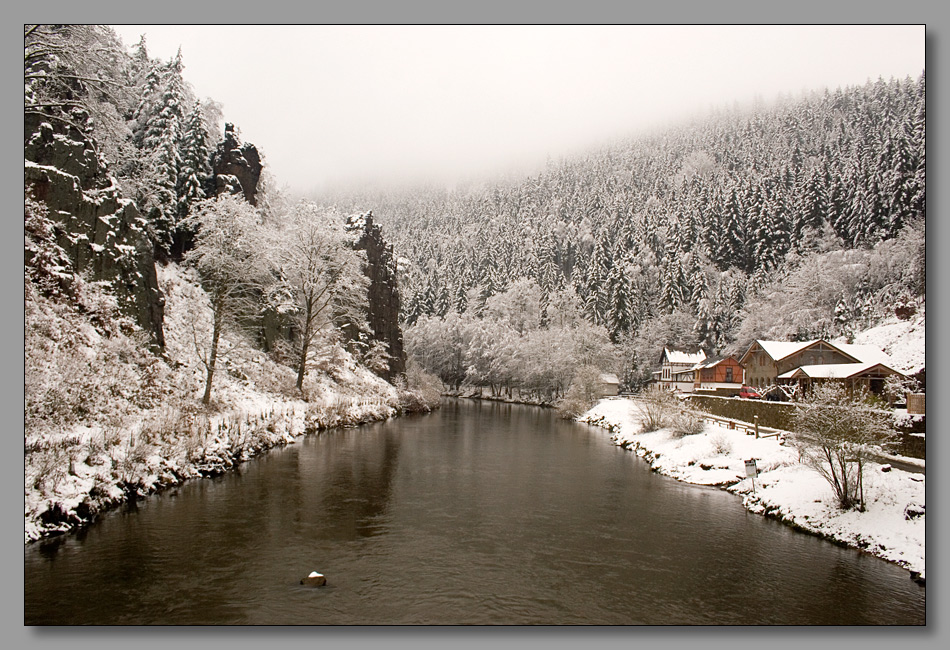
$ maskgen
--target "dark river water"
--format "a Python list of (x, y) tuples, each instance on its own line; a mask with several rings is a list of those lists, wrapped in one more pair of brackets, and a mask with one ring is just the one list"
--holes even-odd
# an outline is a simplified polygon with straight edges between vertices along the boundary
[[(550, 409), (450, 400), (436, 413), (312, 436), (251, 461), (223, 478), (196, 481), (107, 515), (83, 533), (25, 547), (25, 624), (924, 624), (926, 590), (912, 582), (905, 570), (746, 512), (737, 497), (720, 490), (683, 484), (652, 473), (642, 459), (611, 444), (605, 431), (560, 420)], [(327, 575), (329, 585), (315, 589), (298, 584), (312, 569)]]

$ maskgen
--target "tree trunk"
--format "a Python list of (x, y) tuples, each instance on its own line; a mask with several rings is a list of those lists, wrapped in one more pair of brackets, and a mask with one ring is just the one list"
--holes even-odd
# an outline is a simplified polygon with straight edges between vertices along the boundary
[(201, 402), (207, 406), (210, 402), (212, 385), (215, 369), (220, 333), (223, 321), (223, 312), (224, 306), (222, 300), (217, 300), (214, 305), (213, 332), (209, 362), (207, 366), (206, 385), (204, 394)]
[(302, 337), (302, 347), (298, 370), (296, 389), (302, 391), (303, 382), (305, 377), (307, 356), (309, 352), (309, 347), (311, 335), (312, 310), (312, 306), (308, 301), (306, 317), (304, 325), (304, 331)]

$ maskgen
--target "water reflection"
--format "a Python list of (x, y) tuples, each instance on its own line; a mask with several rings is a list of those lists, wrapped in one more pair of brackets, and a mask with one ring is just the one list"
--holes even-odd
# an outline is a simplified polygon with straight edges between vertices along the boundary
[[(603, 431), (561, 421), (551, 411), (501, 404), (448, 401), (440, 413), (315, 436), (246, 464), (230, 475), (183, 485), (177, 498), (158, 497), (142, 500), (137, 511), (112, 512), (84, 535), (26, 547), (26, 621), (30, 624), (68, 623), (381, 624), (395, 623), (820, 624), (923, 623), (925, 593), (899, 568), (745, 512), (733, 494), (684, 484), (654, 474), (634, 455), (610, 444)], [(314, 569), (329, 576), (326, 589), (300, 587), (299, 579)]]

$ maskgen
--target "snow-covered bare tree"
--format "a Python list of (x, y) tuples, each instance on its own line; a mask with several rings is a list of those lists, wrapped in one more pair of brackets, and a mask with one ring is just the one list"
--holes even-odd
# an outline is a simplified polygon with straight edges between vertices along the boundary
[(113, 163), (124, 153), (129, 132), (123, 115), (134, 107), (135, 90), (126, 82), (129, 60), (119, 39), (109, 27), (94, 25), (32, 25), (24, 25), (25, 69), (25, 116), (27, 125), (48, 121), (52, 123), (57, 133), (67, 132), (93, 146), (101, 160)]
[(841, 508), (864, 510), (863, 471), (870, 452), (893, 441), (895, 437), (890, 414), (877, 409), (867, 393), (859, 391), (850, 391), (837, 382), (827, 382), (813, 387), (799, 405), (793, 417), (794, 443), (800, 451), (802, 460), (828, 481)]
[(365, 297), (369, 281), (361, 270), (366, 254), (351, 248), (343, 227), (343, 219), (339, 214), (319, 208), (310, 202), (301, 202), (292, 208), (281, 228), (273, 232), (274, 239), (269, 247), (284, 290), (278, 294), (286, 297), (286, 304), (278, 306), (278, 310), (294, 317), (299, 345), (296, 389), (302, 390), (308, 362), (315, 341), (320, 334), (338, 326), (357, 329), (356, 334), (365, 329), (366, 311)]
[(210, 403), (213, 382), (219, 351), (220, 336), (225, 326), (239, 317), (256, 311), (259, 296), (263, 289), (273, 278), (266, 256), (260, 254), (262, 236), (260, 215), (256, 209), (241, 198), (231, 195), (222, 195), (215, 198), (196, 201), (184, 224), (195, 232), (194, 247), (185, 255), (185, 262), (197, 268), (202, 285), (209, 295), (213, 316), (210, 346), (207, 350), (198, 350), (206, 372), (205, 391), (201, 401), (206, 404)]

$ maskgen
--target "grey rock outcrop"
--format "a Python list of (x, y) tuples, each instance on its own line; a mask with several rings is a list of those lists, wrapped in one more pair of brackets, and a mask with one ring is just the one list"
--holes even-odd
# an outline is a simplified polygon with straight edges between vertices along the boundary
[(111, 284), (120, 307), (150, 334), (154, 343), (164, 348), (163, 317), (165, 300), (158, 286), (152, 243), (147, 233), (145, 221), (132, 201), (124, 197), (94, 150), (85, 139), (77, 139), (69, 132), (57, 133), (49, 123), (43, 121), (25, 143), (25, 190), (46, 205), (55, 226), (57, 243), (67, 252), (76, 274), (88, 274), (94, 281), (107, 281)]
[(390, 358), (388, 369), (378, 372), (380, 376), (388, 381), (393, 381), (399, 376), (405, 374), (406, 360), (401, 329), (399, 323), (400, 301), (396, 263), (391, 245), (387, 244), (383, 238), (381, 228), (373, 222), (372, 211), (366, 214), (350, 218), (347, 224), (347, 229), (358, 237), (355, 244), (355, 249), (366, 251), (367, 261), (365, 272), (370, 281), (368, 293), (368, 322), (375, 339), (386, 344)]
[(260, 154), (255, 146), (249, 143), (241, 143), (231, 123), (225, 123), (224, 139), (217, 147), (211, 158), (212, 175), (210, 183), (214, 184), (205, 191), (210, 196), (215, 196), (226, 192), (236, 194), (240, 191), (248, 203), (255, 206), (258, 187), (263, 168)]

